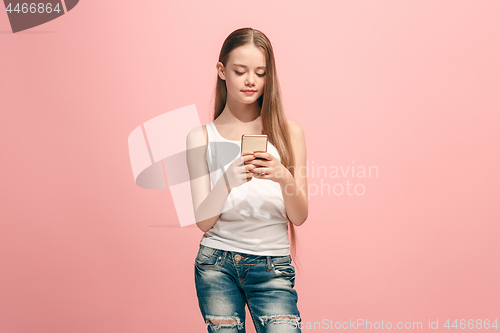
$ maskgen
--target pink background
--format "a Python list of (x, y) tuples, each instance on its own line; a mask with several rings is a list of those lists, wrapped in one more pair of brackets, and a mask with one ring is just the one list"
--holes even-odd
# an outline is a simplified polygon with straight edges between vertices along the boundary
[[(308, 221), (297, 229), (299, 242), (296, 284), (302, 320), (308, 322), (327, 320), (346, 322), (362, 319), (373, 322), (422, 322), (426, 332), (429, 320), (439, 320), (439, 331), (447, 319), (498, 319), (500, 307), (499, 230), (499, 158), (500, 92), (499, 1), (261, 1), (249, 3), (240, 1), (86, 1), (58, 19), (21, 33), (12, 34), (5, 11), (0, 12), (0, 89), (2, 172), (0, 252), (0, 332), (86, 332), (204, 332), (204, 322), (199, 311), (194, 285), (193, 264), (202, 232), (194, 226), (179, 228), (169, 190), (143, 190), (134, 183), (126, 139), (133, 129), (157, 115), (195, 103), (203, 124), (210, 121), (217, 57), (224, 39), (234, 29), (249, 26), (262, 30), (273, 43), (286, 114), (305, 129), (309, 166), (378, 166), (378, 178), (324, 178), (322, 183), (364, 184), (364, 195), (311, 194)], [(309, 176), (309, 191), (321, 184), (322, 178)]]

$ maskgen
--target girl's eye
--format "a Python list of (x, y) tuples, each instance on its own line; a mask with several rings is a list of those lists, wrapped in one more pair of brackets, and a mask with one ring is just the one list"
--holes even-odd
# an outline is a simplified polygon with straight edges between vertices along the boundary
[[(240, 72), (236, 71), (234, 72), (238, 75), (243, 75), (244, 73), (245, 72)], [(256, 74), (260, 77), (264, 77), (265, 76), (265, 72), (264, 74)]]

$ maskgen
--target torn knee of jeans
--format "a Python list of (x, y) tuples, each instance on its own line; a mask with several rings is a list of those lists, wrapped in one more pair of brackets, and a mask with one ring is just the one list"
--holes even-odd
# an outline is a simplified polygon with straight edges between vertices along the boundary
[(260, 316), (259, 318), (261, 322), (262, 325), (269, 324), (280, 324), (284, 323), (289, 324), (295, 327), (297, 327), (299, 322), (300, 322), (300, 317), (295, 315), (273, 315), (271, 316)]
[(214, 330), (221, 328), (232, 328), (236, 326), (237, 326), (238, 330), (242, 330), (245, 322), (241, 322), (240, 318), (238, 317), (236, 313), (235, 312), (235, 316), (220, 316), (208, 315), (205, 317), (206, 321), (206, 327), (210, 326)]

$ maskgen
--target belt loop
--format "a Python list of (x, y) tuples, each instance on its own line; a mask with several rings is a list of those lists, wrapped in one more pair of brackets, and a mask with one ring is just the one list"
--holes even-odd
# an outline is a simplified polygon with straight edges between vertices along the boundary
[(270, 256), (266, 256), (266, 267), (267, 271), (270, 271), (271, 269), (271, 260)]
[(221, 250), (223, 252), (220, 255), (220, 257), (222, 257), (220, 260), (220, 264), (218, 265), (222, 266), (224, 265), (227, 253), (227, 251)]

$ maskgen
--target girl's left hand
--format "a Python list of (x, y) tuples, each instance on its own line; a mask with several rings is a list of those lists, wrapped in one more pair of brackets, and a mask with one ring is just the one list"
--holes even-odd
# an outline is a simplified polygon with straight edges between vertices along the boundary
[[(254, 177), (260, 179), (268, 179), (281, 184), (285, 183), (289, 174), (291, 175), (289, 170), (278, 161), (272, 154), (268, 153), (259, 153), (255, 152), (254, 155), (255, 159), (250, 161), (250, 163), (256, 166), (256, 167), (250, 171), (254, 173)], [(257, 159), (259, 158), (264, 158), (264, 160)]]

